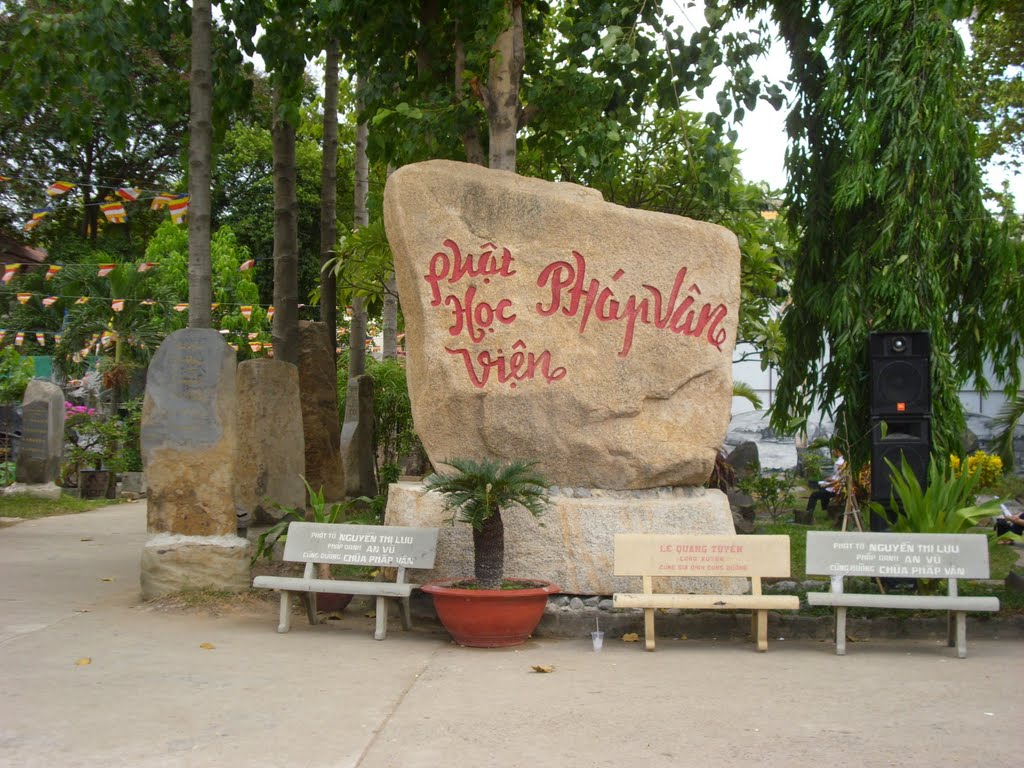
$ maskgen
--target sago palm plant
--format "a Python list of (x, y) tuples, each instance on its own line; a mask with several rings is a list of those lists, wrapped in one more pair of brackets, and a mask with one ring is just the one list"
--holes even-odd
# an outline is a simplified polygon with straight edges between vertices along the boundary
[(549, 505), (547, 492), (551, 485), (535, 468), (536, 462), (524, 461), (500, 462), (491, 460), (475, 461), (458, 457), (444, 462), (455, 470), (447, 473), (435, 472), (424, 480), (426, 491), (435, 491), (443, 497), (446, 511), (451, 512), (454, 519), (471, 524), (473, 531), (474, 553), (474, 573), (478, 587), (482, 589), (501, 589), (503, 580), (504, 568), (504, 531), (502, 512), (516, 505), (521, 506), (536, 517), (544, 513)]

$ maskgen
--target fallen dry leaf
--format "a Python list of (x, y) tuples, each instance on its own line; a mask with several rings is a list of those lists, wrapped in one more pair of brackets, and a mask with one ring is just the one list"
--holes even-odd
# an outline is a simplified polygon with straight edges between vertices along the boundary
[(370, 618), (376, 618), (376, 612), (374, 611), (369, 611), (364, 614), (365, 617)]
[(679, 636), (679, 640), (684, 640), (682, 641), (688, 640), (688, 636), (684, 634)]
[(90, 542), (94, 540), (92, 537), (84, 537), (80, 539), (80, 541), (85, 542)]
[(100, 579), (100, 581), (105, 582), (113, 582), (115, 579), (112, 577), (104, 577)]
[(554, 667), (549, 665), (533, 665), (531, 668), (534, 672), (539, 673), (550, 673), (554, 671)]
[(639, 637), (638, 633), (627, 633), (622, 636), (622, 642), (639, 642)]
[(216, 646), (213, 644), (208, 642), (204, 642), (199, 645), (200, 648), (210, 650), (215, 649)]
[(76, 666), (83, 666), (90, 665), (92, 660), (90, 657), (83, 657), (78, 659), (75, 663)]

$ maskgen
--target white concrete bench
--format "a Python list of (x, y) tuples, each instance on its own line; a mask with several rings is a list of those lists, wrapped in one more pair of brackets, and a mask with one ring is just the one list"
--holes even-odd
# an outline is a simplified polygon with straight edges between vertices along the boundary
[[(794, 595), (762, 595), (761, 577), (787, 577), (790, 573), (790, 542), (788, 536), (717, 536), (642, 534), (617, 534), (615, 538), (614, 574), (618, 576), (642, 576), (643, 593), (617, 593), (613, 595), (613, 606), (617, 608), (642, 608), (644, 612), (646, 650), (655, 650), (654, 614), (656, 609), (752, 610), (752, 636), (759, 651), (767, 651), (767, 610), (795, 610), (799, 608), (799, 598)], [(654, 577), (742, 577), (750, 579), (751, 594), (685, 594), (654, 591)]]
[[(831, 576), (831, 590), (827, 592), (808, 592), (809, 606), (834, 606), (836, 621), (835, 636), (837, 656), (846, 654), (846, 612), (848, 607), (882, 608), (909, 610), (941, 610), (949, 612), (947, 645), (956, 646), (958, 658), (966, 658), (966, 611), (999, 611), (999, 600), (994, 597), (971, 597), (958, 595), (957, 579), (984, 579), (989, 577), (988, 540), (984, 534), (934, 534), (812, 532), (807, 533), (806, 574)], [(948, 579), (948, 592), (944, 595), (853, 593), (844, 591), (844, 577)]]
[[(257, 576), (253, 582), (253, 587), (277, 590), (281, 593), (278, 633), (289, 632), (291, 613), (291, 595), (297, 593), (304, 597), (310, 623), (316, 625), (316, 592), (376, 596), (376, 620), (375, 639), (384, 640), (387, 630), (388, 598), (400, 600), (403, 629), (411, 626), (409, 599), (414, 585), (405, 582), (406, 568), (433, 568), (439, 529), (390, 526), (352, 525), (293, 522), (289, 525), (283, 558), (287, 562), (306, 562), (303, 577)], [(317, 563), (362, 565), (395, 568), (397, 573), (395, 582), (373, 582), (314, 578), (314, 568)]]

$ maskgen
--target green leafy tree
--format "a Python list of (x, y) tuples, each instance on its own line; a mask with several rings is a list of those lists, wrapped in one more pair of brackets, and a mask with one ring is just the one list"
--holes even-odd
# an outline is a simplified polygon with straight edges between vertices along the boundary
[(1024, 75), (1020, 72), (1024, 61), (1024, 5), (1014, 0), (989, 0), (980, 3), (970, 23), (971, 51), (968, 68), (968, 101), (972, 118), (981, 126), (977, 155), (984, 161), (1002, 156), (999, 161), (1012, 168), (1019, 168), (1024, 154)]
[(872, 331), (927, 330), (932, 334), (932, 435), (938, 451), (956, 450), (964, 419), (957, 389), (971, 374), (983, 384), (983, 361), (988, 355), (1002, 379), (1017, 387), (1020, 334), (998, 331), (1021, 264), (1009, 258), (983, 207), (972, 125), (963, 99), (964, 48), (943, 3), (920, 0), (844, 0), (825, 7), (819, 3), (733, 2), (742, 11), (769, 9), (778, 24), (792, 60), (795, 91), (789, 119), (787, 212), (797, 244), (791, 298), (781, 323), (786, 343), (771, 424), (783, 433), (802, 428), (814, 407), (833, 412), (837, 423), (845, 425), (853, 466), (863, 464), (869, 451), (869, 383), (867, 375), (867, 338)]

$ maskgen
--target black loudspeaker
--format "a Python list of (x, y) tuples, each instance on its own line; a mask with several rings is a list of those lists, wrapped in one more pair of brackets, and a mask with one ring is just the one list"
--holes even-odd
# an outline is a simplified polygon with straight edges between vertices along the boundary
[(905, 458), (922, 488), (927, 487), (927, 472), (931, 450), (930, 417), (909, 418), (900, 416), (886, 419), (877, 418), (872, 420), (871, 493), (871, 499), (887, 505), (892, 495), (892, 470), (886, 462), (891, 462), (898, 471), (902, 465), (902, 458)]
[(869, 340), (871, 395), (871, 414), (876, 417), (893, 416), (930, 416), (930, 338), (928, 332), (885, 332), (871, 334)]

